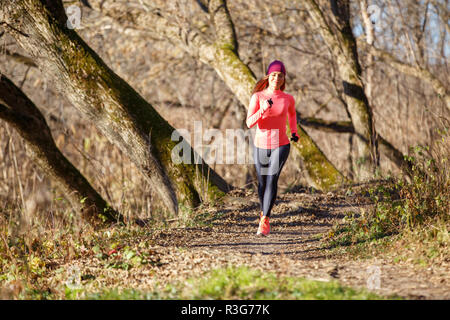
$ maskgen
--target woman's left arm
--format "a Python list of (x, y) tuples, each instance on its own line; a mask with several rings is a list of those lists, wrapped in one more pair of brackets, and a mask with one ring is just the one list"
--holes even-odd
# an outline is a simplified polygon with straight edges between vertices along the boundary
[(296, 114), (295, 101), (294, 97), (291, 96), (291, 100), (288, 107), (288, 117), (291, 134), (294, 134), (294, 132), (296, 136), (298, 136), (297, 127), (297, 118)]

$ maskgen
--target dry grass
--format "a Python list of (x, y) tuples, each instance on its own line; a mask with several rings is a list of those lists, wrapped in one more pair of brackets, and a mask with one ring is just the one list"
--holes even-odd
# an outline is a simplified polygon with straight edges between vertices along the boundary
[(361, 256), (372, 257), (374, 249), (378, 256), (388, 257), (394, 262), (406, 261), (429, 267), (433, 267), (450, 263), (450, 254), (448, 250), (450, 243), (450, 179), (449, 156), (450, 144), (448, 128), (440, 130), (441, 138), (436, 140), (431, 146), (413, 148), (409, 157), (412, 164), (411, 175), (411, 182), (404, 179), (395, 179), (384, 185), (379, 185), (367, 190), (373, 200), (374, 206), (369, 210), (360, 208), (358, 212), (349, 212), (345, 219), (344, 223), (335, 225), (328, 235), (328, 242), (339, 250)]

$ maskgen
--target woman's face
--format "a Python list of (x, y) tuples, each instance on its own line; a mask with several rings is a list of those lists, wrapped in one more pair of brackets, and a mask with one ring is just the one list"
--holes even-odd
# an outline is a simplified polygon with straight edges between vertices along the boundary
[(284, 82), (284, 74), (281, 72), (271, 72), (269, 76), (269, 87), (270, 87), (275, 90), (279, 90), (283, 84)]

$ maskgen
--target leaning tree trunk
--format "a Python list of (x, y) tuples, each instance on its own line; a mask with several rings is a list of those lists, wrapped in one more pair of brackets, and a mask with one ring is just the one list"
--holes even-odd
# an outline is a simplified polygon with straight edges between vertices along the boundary
[[(236, 37), (232, 20), (228, 11), (225, 0), (209, 0), (209, 11), (211, 20), (215, 28), (216, 34), (216, 40), (213, 45), (213, 55), (205, 61), (214, 68), (219, 75), (246, 108), (249, 104), (252, 90), (257, 80), (255, 76), (248, 66), (243, 63), (238, 54)], [(299, 117), (297, 118), (297, 130), (300, 138), (300, 142), (294, 144), (294, 150), (299, 153), (304, 165), (308, 182), (312, 186), (321, 190), (326, 190), (342, 182), (346, 179), (327, 158), (304, 129), (300, 126)], [(287, 125), (288, 133), (291, 129)]]
[[(236, 37), (233, 24), (227, 8), (225, 0), (209, 0), (209, 12), (216, 31), (216, 40), (214, 44), (214, 55), (213, 59), (209, 59), (209, 63), (245, 106), (249, 105), (252, 90), (257, 80), (252, 71), (243, 63), (238, 54)], [(321, 190), (325, 190), (337, 185), (345, 180), (344, 176), (336, 168), (326, 157), (313, 140), (300, 125), (300, 118), (297, 116), (297, 129), (300, 139), (300, 143), (293, 143), (295, 152), (298, 152), (303, 162), (308, 182), (312, 186)], [(287, 124), (288, 133), (290, 129)]]
[(60, 151), (55, 144), (48, 126), (44, 117), (39, 110), (27, 96), (7, 78), (3, 75), (0, 75), (0, 118), (11, 124), (25, 141), (27, 153), (39, 165), (43, 172), (52, 178), (64, 192), (64, 193), (76, 211), (80, 212), (83, 218), (92, 223), (122, 221), (123, 217), (108, 205), (106, 201), (96, 191), (85, 178)]
[[(203, 194), (207, 194), (207, 199), (212, 200), (218, 199), (231, 187), (202, 161), (199, 165), (182, 162), (178, 164), (172, 161), (172, 150), (178, 142), (172, 140), (173, 127), (157, 113), (155, 109), (121, 78), (105, 65), (101, 59), (73, 30), (66, 27), (67, 17), (60, 0), (20, 0), (14, 1), (0, 0), (0, 11), (5, 15), (7, 29), (17, 41), (34, 59), (41, 71), (53, 79), (59, 89), (71, 102), (79, 110), (92, 121), (107, 138), (124, 152), (131, 159), (150, 182), (153, 189), (157, 191), (163, 204), (173, 213), (178, 212), (178, 201), (187, 206), (194, 206), (200, 203)], [(190, 150), (193, 158), (194, 153)]]
[(343, 83), (345, 98), (356, 135), (355, 144), (356, 157), (353, 157), (354, 161), (353, 165), (358, 178), (362, 180), (370, 179), (373, 175), (378, 161), (375, 133), (375, 129), (372, 122), (372, 112), (365, 94), (361, 74), (361, 68), (358, 60), (356, 42), (350, 24), (350, 15), (349, 0), (329, 0), (333, 14), (331, 17), (337, 30), (332, 30), (319, 6), (315, 0), (305, 0), (304, 3), (313, 21), (330, 50), (337, 63), (339, 74)]
[[(194, 29), (185, 29), (164, 16), (161, 12), (138, 10), (127, 11), (126, 4), (121, 5), (111, 0), (93, 0), (89, 2), (94, 9), (98, 10), (123, 24), (139, 30), (152, 31), (158, 36), (170, 41), (187, 52), (193, 57), (212, 67), (241, 103), (244, 114), (248, 114), (246, 109), (249, 104), (252, 90), (257, 80), (251, 69), (240, 59), (237, 48), (238, 44), (235, 33), (233, 23), (226, 5), (226, 1), (222, 0), (199, 1), (204, 9), (209, 13), (212, 24), (215, 30), (216, 38), (213, 43), (209, 42), (203, 34)], [(332, 164), (309, 136), (301, 127), (298, 121), (298, 131), (301, 141), (295, 145), (294, 151), (299, 153), (304, 162), (309, 183), (317, 189), (325, 190), (344, 181), (344, 177)], [(144, 5), (151, 0), (143, 0), (139, 2)], [(127, 13), (124, 17), (123, 11)]]

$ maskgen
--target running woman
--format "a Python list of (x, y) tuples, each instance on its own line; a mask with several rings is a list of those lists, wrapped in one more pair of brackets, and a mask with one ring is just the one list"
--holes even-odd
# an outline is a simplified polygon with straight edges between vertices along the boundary
[(258, 192), (261, 210), (258, 230), (257, 235), (269, 235), (270, 231), (269, 216), (276, 199), (278, 179), (290, 152), (290, 142), (286, 132), (286, 120), (288, 116), (291, 135), (291, 141), (298, 142), (295, 102), (294, 97), (284, 92), (286, 72), (284, 64), (280, 61), (276, 60), (269, 65), (266, 75), (255, 85), (250, 102), (246, 122), (249, 129), (257, 124), (256, 134), (254, 140), (254, 157), (256, 170), (258, 178)]

